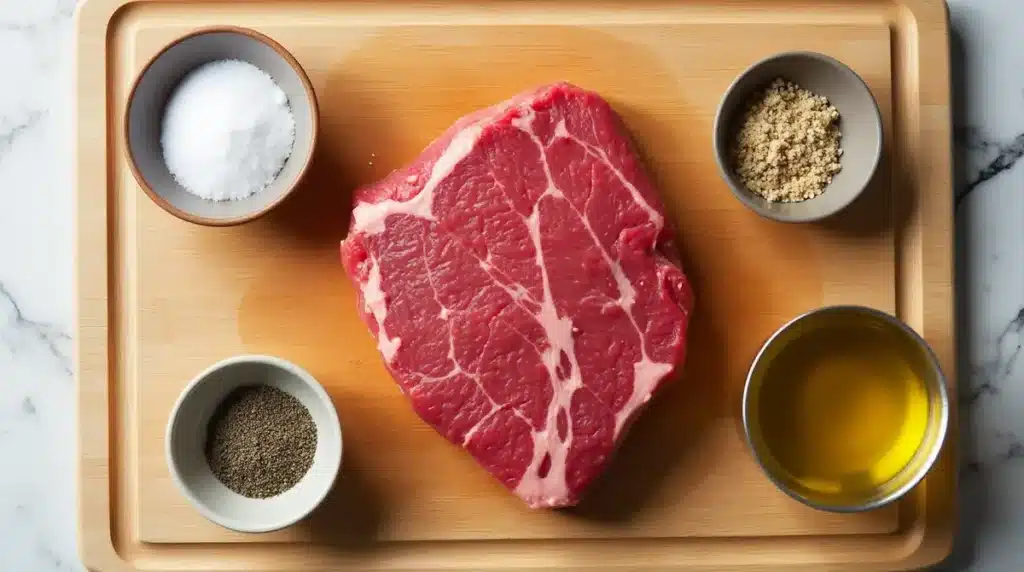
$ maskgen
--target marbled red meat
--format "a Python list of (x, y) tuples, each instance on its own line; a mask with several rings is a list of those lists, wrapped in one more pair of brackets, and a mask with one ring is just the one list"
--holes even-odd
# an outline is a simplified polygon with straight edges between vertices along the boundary
[(350, 229), (340, 248), (344, 266), (360, 293), (358, 307), (391, 374), (420, 417), (477, 461), (531, 507), (558, 507), (576, 504), (591, 481), (602, 472), (632, 421), (684, 359), (687, 325), (694, 298), (678, 257), (660, 199), (643, 168), (619, 117), (602, 97), (564, 82), (535, 89), (460, 119), (408, 165), (357, 191)]

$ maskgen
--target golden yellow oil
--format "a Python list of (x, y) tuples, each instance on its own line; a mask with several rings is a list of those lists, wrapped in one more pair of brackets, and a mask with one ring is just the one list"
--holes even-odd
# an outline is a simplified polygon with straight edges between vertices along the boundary
[(867, 499), (909, 464), (924, 441), (928, 429), (930, 401), (920, 365), (920, 352), (904, 339), (880, 329), (832, 327), (806, 333), (788, 342), (771, 361), (763, 373), (756, 406), (761, 439), (782, 478), (805, 496), (856, 499)]

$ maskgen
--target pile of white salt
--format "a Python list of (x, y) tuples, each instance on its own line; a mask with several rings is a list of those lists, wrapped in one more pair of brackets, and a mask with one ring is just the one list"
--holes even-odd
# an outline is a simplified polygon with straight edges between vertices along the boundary
[(218, 201), (244, 199), (264, 189), (273, 182), (292, 152), (295, 138), (295, 121), (286, 95), (267, 73), (249, 63), (237, 60), (222, 60), (204, 64), (188, 74), (170, 95), (162, 120), (161, 142), (164, 160), (172, 176), (185, 190), (203, 199)]

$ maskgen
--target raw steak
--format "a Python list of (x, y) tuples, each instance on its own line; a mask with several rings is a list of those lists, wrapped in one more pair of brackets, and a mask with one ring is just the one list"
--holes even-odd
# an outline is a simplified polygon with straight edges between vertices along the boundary
[(600, 96), (563, 82), (537, 89), (460, 119), (426, 148), (419, 158), (379, 182), (358, 190), (349, 232), (340, 249), (344, 266), (360, 292), (359, 309), (389, 370), (419, 416), (475, 459), (531, 507), (572, 506), (605, 466), (631, 422), (682, 361), (692, 294), (665, 222), (662, 206), (616, 114)]

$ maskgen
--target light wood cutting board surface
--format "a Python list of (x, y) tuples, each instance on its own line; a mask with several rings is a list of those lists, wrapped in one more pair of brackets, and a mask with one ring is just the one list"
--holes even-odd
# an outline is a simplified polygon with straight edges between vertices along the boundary
[[(948, 77), (944, 58), (928, 58), (929, 80), (919, 75), (919, 48), (945, 49), (944, 13), (936, 2), (811, 3), (707, 2), (438, 4), (331, 2), (130, 3), (125, 0), (89, 0), (79, 16), (79, 281), (83, 518), (85, 560), (111, 570), (300, 569), (497, 569), (623, 566), (737, 568), (860, 565), (884, 570), (940, 557), (949, 542), (951, 482), (948, 454), (928, 482), (903, 503), (861, 515), (835, 515), (805, 508), (774, 489), (750, 457), (742, 441), (738, 399), (746, 366), (767, 334), (798, 313), (826, 304), (856, 302), (898, 314), (923, 333), (952, 373), (952, 311), (948, 153)], [(582, 506), (569, 511), (529, 511), (465, 455), (417, 419), (388, 375), (355, 308), (355, 293), (340, 267), (337, 247), (347, 225), (352, 190), (407, 162), (457, 117), (535, 85), (564, 79), (600, 93), (619, 111), (637, 141), (674, 222), (697, 300), (684, 373), (638, 422), (616, 460)], [(235, 228), (203, 228), (174, 219), (142, 195), (121, 157), (118, 125), (129, 85), (146, 61), (174, 38), (197, 27), (219, 23), (253, 27), (282, 43), (306, 67), (321, 105), (320, 145), (308, 180), (298, 194), (264, 219)], [(329, 390), (343, 422), (346, 448), (342, 477), (325, 506), (309, 520), (286, 530), (259, 536), (232, 533), (205, 521), (174, 489), (163, 456), (163, 432), (172, 403), (191, 376), (217, 359), (241, 352), (276, 354), (308, 368)], [(869, 194), (840, 218), (823, 225), (782, 225), (758, 218), (734, 200), (716, 173), (710, 147), (711, 120), (722, 91), (746, 64), (788, 48), (822, 51), (850, 65), (867, 81), (882, 110), (889, 153)], [(110, 133), (108, 146), (98, 145), (90, 130)]]

